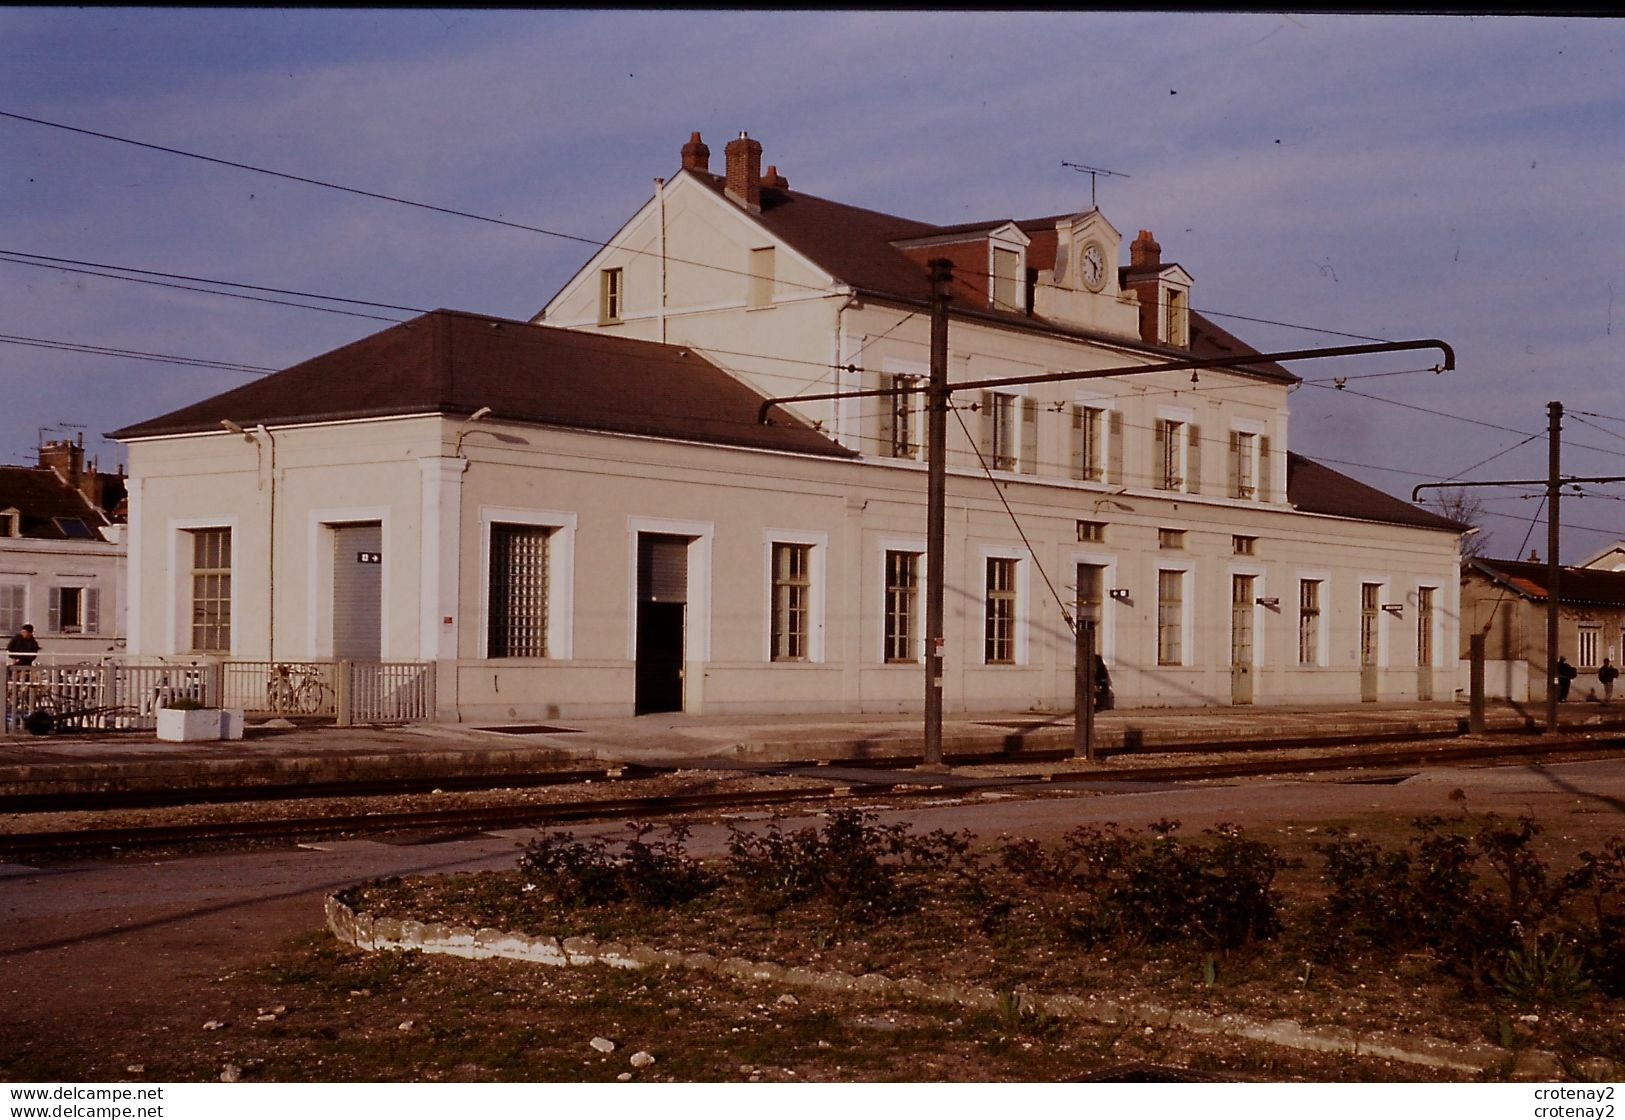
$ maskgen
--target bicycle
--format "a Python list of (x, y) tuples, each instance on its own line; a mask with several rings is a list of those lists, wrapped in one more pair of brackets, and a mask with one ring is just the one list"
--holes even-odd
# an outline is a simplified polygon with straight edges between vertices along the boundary
[(321, 667), (316, 665), (280, 663), (273, 665), (267, 684), (267, 710), (288, 714), (319, 714), (328, 706), (328, 694), (332, 691), (323, 679)]

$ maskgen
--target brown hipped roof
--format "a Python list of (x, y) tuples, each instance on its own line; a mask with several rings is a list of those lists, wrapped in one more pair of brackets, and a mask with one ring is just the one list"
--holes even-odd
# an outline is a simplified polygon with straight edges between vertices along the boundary
[(1289, 502), (1300, 511), (1340, 517), (1461, 533), (1468, 531), (1471, 526), (1448, 519), (1401, 500), (1295, 453), (1288, 451), (1287, 456), (1287, 485)]
[[(896, 242), (993, 229), (1012, 222), (1006, 219), (941, 226), (848, 205), (790, 189), (763, 185), (760, 194), (760, 213), (753, 215), (764, 228), (836, 278), (865, 294), (927, 305), (931, 295), (928, 271), (918, 259), (896, 247)], [(1118, 335), (1027, 316), (1023, 313), (957, 304), (954, 313), (997, 322), (1020, 329), (1034, 330), (1179, 358), (1191, 355), (1221, 359), (1255, 351), (1195, 311), (1190, 312), (1190, 351), (1144, 342), (1137, 336)], [(1275, 380), (1298, 381), (1297, 376), (1276, 363), (1257, 363), (1246, 370)], [(726, 199), (724, 177), (690, 168), (684, 172)], [(1015, 221), (1024, 231), (1053, 230), (1058, 217)]]
[(96, 528), (112, 523), (102, 510), (97, 509), (83, 493), (63, 481), (51, 468), (0, 466), (0, 511), (16, 510), (19, 515), (19, 534), (26, 538), (59, 540), (85, 538), (88, 529), (90, 539), (103, 540)]
[(853, 454), (781, 410), (770, 412), (773, 425), (758, 424), (757, 413), (764, 398), (691, 350), (677, 346), (563, 329), (440, 309), (180, 410), (109, 433), (120, 440), (220, 430), (223, 418), (243, 426), (300, 423), (424, 414), (468, 415), (487, 406), (498, 419), (754, 448), (848, 457)]

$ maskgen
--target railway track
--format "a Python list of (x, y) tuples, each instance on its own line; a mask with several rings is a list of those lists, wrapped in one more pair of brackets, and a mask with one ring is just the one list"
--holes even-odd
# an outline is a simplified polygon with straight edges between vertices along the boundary
[[(468, 806), (406, 811), (319, 815), (289, 819), (249, 819), (131, 827), (18, 832), (0, 835), (0, 858), (57, 858), (225, 843), (404, 834), (441, 838), (503, 828), (544, 827), (588, 820), (668, 816), (776, 806), (790, 806), (866, 797), (939, 799), (994, 790), (1090, 793), (1146, 785), (1339, 771), (1357, 774), (1408, 767), (1473, 763), (1517, 763), (1557, 757), (1581, 758), (1625, 752), (1625, 737), (1615, 733), (1604, 736), (1572, 736), (1528, 742), (1398, 747), (1348, 754), (1285, 758), (1266, 756), (1157, 767), (1103, 767), (1085, 772), (987, 776), (960, 771), (941, 774), (912, 771), (917, 759), (748, 767), (761, 775), (823, 779), (821, 784), (805, 788), (691, 793), (542, 803)], [(629, 780), (664, 772), (642, 766), (575, 772), (580, 780)], [(1000, 754), (984, 760), (1008, 764), (1013, 760)], [(343, 791), (352, 796), (366, 796), (353, 785)], [(1035, 754), (1026, 754), (1022, 762), (1046, 761)], [(1047, 761), (1067, 757), (1067, 752), (1052, 752)], [(517, 785), (510, 776), (499, 779), (502, 785)]]

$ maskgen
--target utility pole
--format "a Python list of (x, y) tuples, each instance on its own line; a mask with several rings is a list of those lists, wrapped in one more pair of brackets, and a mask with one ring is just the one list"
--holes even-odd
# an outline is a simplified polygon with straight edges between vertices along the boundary
[(1561, 569), (1559, 561), (1560, 533), (1559, 505), (1561, 490), (1560, 464), (1562, 403), (1548, 402), (1549, 428), (1549, 471), (1547, 483), (1548, 524), (1547, 595), (1547, 733), (1555, 733), (1559, 726), (1557, 665), (1559, 636), (1559, 608)]
[(928, 472), (926, 632), (925, 637), (924, 768), (937, 769), (944, 768), (942, 737), (944, 630), (946, 455), (946, 419), (950, 395), (948, 372), (948, 338), (949, 304), (951, 300), (952, 261), (940, 258), (929, 261), (931, 279), (930, 364), (927, 397), (927, 452)]

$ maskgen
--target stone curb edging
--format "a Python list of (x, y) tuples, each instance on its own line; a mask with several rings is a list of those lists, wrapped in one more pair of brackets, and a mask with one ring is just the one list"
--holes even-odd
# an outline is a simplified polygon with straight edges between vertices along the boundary
[[(338, 940), (365, 950), (412, 950), (475, 959), (502, 958), (558, 966), (597, 964), (629, 969), (656, 966), (683, 967), (746, 980), (829, 991), (947, 1003), (982, 1011), (997, 1011), (1008, 997), (987, 988), (949, 984), (934, 985), (912, 978), (896, 980), (878, 972), (858, 976), (835, 970), (817, 970), (733, 957), (571, 937), (532, 936), (490, 929), (384, 918), (353, 910), (333, 894), (325, 899), (326, 925)], [(1558, 1080), (1564, 1073), (1556, 1054), (1535, 1050), (1513, 1051), (1485, 1043), (1463, 1044), (1386, 1032), (1361, 1033), (1342, 1027), (1307, 1027), (1288, 1019), (1262, 1021), (1239, 1015), (1172, 1009), (1149, 1003), (1132, 1004), (1097, 998), (1021, 993), (1018, 997), (1020, 1010), (1102, 1023), (1177, 1029), (1196, 1034), (1234, 1036), (1290, 1048), (1343, 1053), (1465, 1072), (1494, 1072), (1521, 1080)]]

